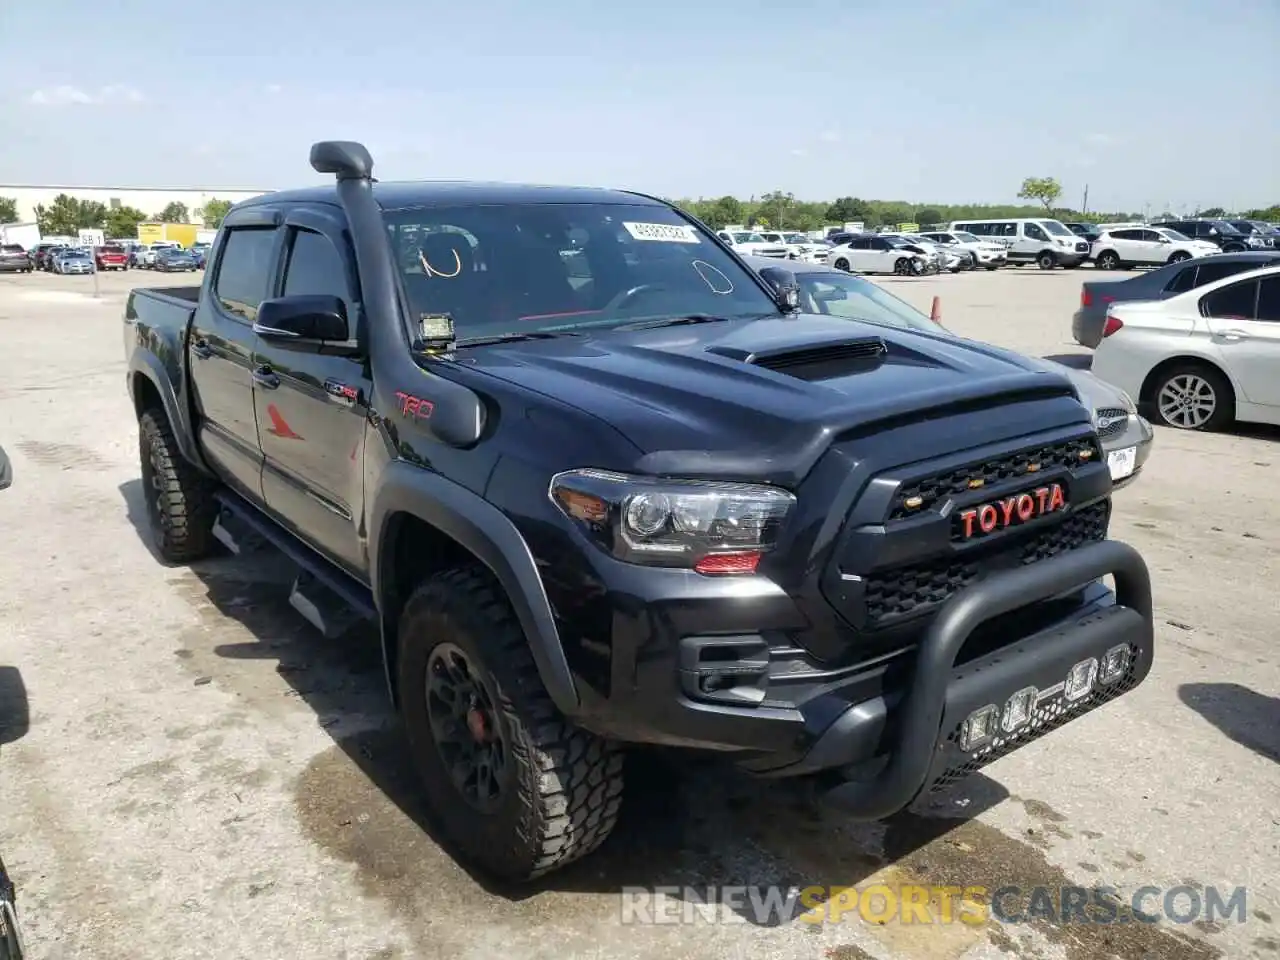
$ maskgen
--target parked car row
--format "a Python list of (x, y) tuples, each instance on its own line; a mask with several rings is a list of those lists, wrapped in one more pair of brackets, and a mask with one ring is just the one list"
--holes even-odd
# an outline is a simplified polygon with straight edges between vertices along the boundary
[(17, 244), (4, 244), (0, 249), (0, 272), (30, 273), (36, 270), (59, 274), (81, 274), (102, 271), (126, 271), (133, 268), (158, 270), (162, 272), (195, 271), (204, 269), (209, 244), (195, 244), (188, 250), (174, 243), (141, 244), (134, 241), (120, 241), (93, 247), (73, 246), (51, 243), (41, 243), (28, 250)]

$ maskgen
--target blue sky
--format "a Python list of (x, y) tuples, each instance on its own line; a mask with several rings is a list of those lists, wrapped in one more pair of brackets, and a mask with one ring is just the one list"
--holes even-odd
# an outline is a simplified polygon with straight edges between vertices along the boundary
[(575, 0), (452, 2), (300, 0), (114, 0), (107, 4), (4, 3), (0, 16), (0, 183), (276, 188), (315, 181), (306, 153), (315, 139), (359, 139), (369, 146), (382, 179), (475, 178), (623, 186), (672, 196), (753, 195), (780, 188), (808, 200), (846, 195), (922, 202), (1011, 201), (1025, 175), (1056, 176), (1076, 204), (1087, 182), (1092, 209), (1212, 205), (1243, 207), (1280, 202), (1280, 65), (1280, 3), (1275, 0), (1058, 0), (1011, 3), (1006, 0), (645, 0), (639, 3)]

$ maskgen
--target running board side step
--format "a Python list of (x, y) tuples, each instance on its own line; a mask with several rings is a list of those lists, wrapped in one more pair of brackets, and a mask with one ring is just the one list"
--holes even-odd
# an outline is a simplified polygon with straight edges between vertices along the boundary
[(378, 615), (372, 594), (368, 588), (315, 552), (265, 516), (255, 507), (231, 491), (221, 490), (215, 495), (221, 507), (212, 533), (233, 555), (244, 556), (270, 546), (280, 551), (300, 569), (290, 590), (289, 604), (328, 639), (339, 637), (362, 621), (377, 621)]

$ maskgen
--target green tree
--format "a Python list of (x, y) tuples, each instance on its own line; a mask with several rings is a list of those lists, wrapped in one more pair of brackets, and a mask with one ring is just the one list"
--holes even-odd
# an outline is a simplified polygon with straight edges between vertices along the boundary
[(137, 238), (137, 225), (147, 219), (143, 211), (126, 206), (108, 210), (104, 228), (105, 234), (114, 239), (122, 239)]
[(175, 201), (167, 204), (163, 210), (157, 215), (156, 219), (161, 222), (168, 223), (185, 223), (189, 222), (189, 211), (187, 205), (180, 202)]
[(11, 223), (18, 223), (17, 203), (16, 199), (8, 197), (0, 197), (0, 224)]
[(1222, 217), (1226, 215), (1226, 211), (1220, 207), (1212, 207), (1198, 212), (1196, 216), (1213, 219)]
[[(1274, 204), (1267, 208), (1259, 208), (1251, 210), (1246, 213), (1246, 218), (1261, 220), (1268, 222), (1280, 222), (1280, 204)], [(0, 220), (4, 216), (0, 213)]]
[(1051, 211), (1062, 193), (1062, 187), (1056, 179), (1051, 177), (1029, 177), (1024, 179), (1017, 195), (1020, 199), (1039, 201), (1043, 205), (1046, 211)]
[(82, 201), (65, 194), (59, 194), (48, 207), (37, 205), (35, 209), (38, 224), (42, 234), (63, 235), (75, 235), (79, 229), (102, 229), (108, 212), (104, 204), (94, 201)]
[(828, 206), (825, 212), (825, 219), (834, 223), (840, 223), (856, 221), (866, 221), (872, 218), (873, 211), (870, 204), (858, 198), (852, 197), (843, 197), (836, 200)]
[(203, 223), (206, 228), (215, 229), (219, 228), (223, 220), (233, 205), (231, 201), (216, 199), (210, 200), (201, 208), (196, 211), (196, 215)]
[(938, 209), (931, 207), (922, 207), (916, 211), (914, 221), (922, 225), (932, 225), (942, 223), (944, 220), (943, 214)]
[(795, 204), (794, 194), (781, 191), (772, 191), (762, 197), (757, 214), (778, 229), (783, 229), (794, 224), (789, 215)]

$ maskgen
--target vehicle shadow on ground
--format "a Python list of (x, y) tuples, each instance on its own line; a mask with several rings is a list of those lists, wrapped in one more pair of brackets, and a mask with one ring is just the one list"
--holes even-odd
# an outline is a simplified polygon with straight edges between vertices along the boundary
[(1276, 763), (1280, 763), (1280, 698), (1265, 695), (1235, 683), (1191, 683), (1180, 685), (1178, 694), (1181, 701), (1233, 741)]
[(20, 670), (16, 667), (8, 665), (0, 665), (0, 747), (13, 743), (25, 736), (30, 730), (30, 707), (27, 689)]
[(1092, 364), (1092, 353), (1064, 353), (1048, 355), (1042, 358), (1080, 371), (1090, 371)]
[[(936, 842), (1010, 796), (1002, 786), (979, 774), (919, 812), (902, 814), (883, 824), (853, 825), (818, 804), (810, 782), (771, 782), (750, 778), (726, 763), (667, 751), (635, 750), (628, 758), (626, 795), (617, 827), (597, 853), (532, 884), (518, 888), (494, 882), (456, 861), (475, 884), (491, 895), (515, 903), (543, 894), (618, 894), (628, 888), (668, 888), (669, 895), (698, 905), (709, 884), (758, 890), (760, 903), (770, 888), (850, 887)], [(214, 676), (198, 678), (236, 689), (238, 668), (226, 661), (273, 660), (290, 693), (316, 714), (318, 722), (362, 777), (352, 778), (331, 762), (323, 769), (310, 802), (327, 811), (331, 821), (351, 824), (338, 810), (378, 810), (373, 794), (384, 796), (404, 817), (363, 813), (391, 823), (386, 829), (370, 829), (362, 839), (331, 841), (323, 831), (310, 831), (330, 852), (372, 874), (371, 889), (395, 899), (422, 899), (440, 884), (441, 870), (421, 844), (423, 833), (441, 850), (451, 851), (424, 805), (404, 735), (389, 701), (376, 631), (362, 627), (337, 640), (326, 639), (289, 606), (287, 597), (294, 567), (271, 550), (245, 557), (221, 557), (176, 570), (191, 571), (191, 599), (209, 618), (210, 659), (200, 666)], [(151, 541), (140, 481), (130, 481), (120, 487), (130, 521), (150, 550)], [(788, 913), (752, 908), (750, 898), (735, 912), (752, 924), (777, 925), (794, 921), (804, 909)], [(234, 619), (256, 639), (248, 642), (217, 643), (218, 621)], [(353, 783), (360, 796), (343, 796)]]

